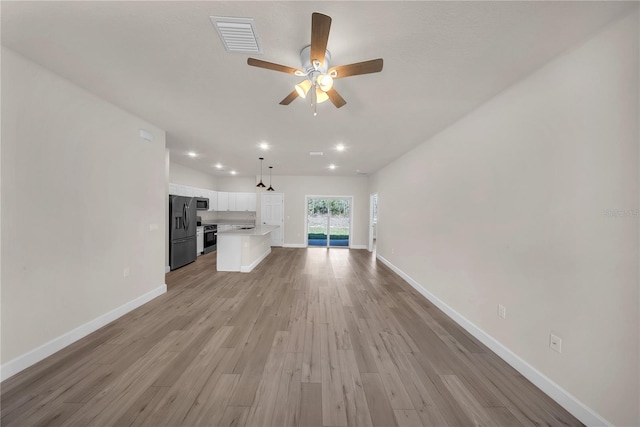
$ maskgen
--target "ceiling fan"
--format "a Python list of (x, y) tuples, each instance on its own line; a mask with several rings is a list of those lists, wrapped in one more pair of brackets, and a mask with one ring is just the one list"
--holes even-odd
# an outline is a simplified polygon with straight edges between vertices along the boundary
[(295, 85), (295, 89), (280, 102), (281, 105), (288, 105), (298, 97), (305, 98), (310, 94), (312, 107), (316, 116), (316, 105), (329, 99), (338, 109), (347, 103), (342, 96), (334, 89), (332, 80), (357, 75), (380, 72), (383, 67), (383, 58), (345, 65), (330, 67), (331, 56), (327, 46), (332, 18), (326, 15), (317, 12), (312, 14), (311, 39), (311, 44), (302, 49), (300, 54), (302, 67), (299, 69), (278, 64), (253, 58), (247, 60), (248, 65), (305, 77), (303, 81)]

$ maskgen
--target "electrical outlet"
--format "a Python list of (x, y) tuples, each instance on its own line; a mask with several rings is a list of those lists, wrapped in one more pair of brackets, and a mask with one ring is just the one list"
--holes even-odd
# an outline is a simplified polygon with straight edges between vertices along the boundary
[(127, 267), (125, 267), (123, 273), (123, 275), (125, 278), (129, 276), (130, 274), (130, 269)]
[(497, 313), (500, 318), (505, 319), (506, 319), (506, 307), (500, 304), (498, 306), (498, 313)]
[(395, 249), (393, 247), (391, 250), (392, 255), (393, 254), (395, 253)]
[(149, 230), (151, 231), (155, 231), (158, 230), (159, 227), (158, 224), (150, 224), (149, 226)]
[(549, 346), (551, 349), (559, 353), (563, 352), (562, 351), (562, 339), (556, 335), (555, 336), (552, 332), (550, 335)]

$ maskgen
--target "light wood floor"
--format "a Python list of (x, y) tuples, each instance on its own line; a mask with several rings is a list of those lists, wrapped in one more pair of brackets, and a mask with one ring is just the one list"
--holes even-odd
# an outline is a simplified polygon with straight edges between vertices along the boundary
[(582, 425), (580, 423), (406, 284), (366, 251), (339, 249), (277, 249), (252, 273), (216, 273), (215, 254), (203, 255), (195, 263), (166, 275), (169, 292), (1, 384), (2, 426), (111, 426), (147, 425), (152, 426), (498, 426)]

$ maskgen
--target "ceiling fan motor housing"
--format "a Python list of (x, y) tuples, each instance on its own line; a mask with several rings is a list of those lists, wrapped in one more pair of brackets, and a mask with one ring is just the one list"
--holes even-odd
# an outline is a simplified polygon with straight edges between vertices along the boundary
[(327, 49), (325, 52), (325, 58), (324, 62), (319, 66), (317, 70), (314, 66), (310, 57), (311, 48), (310, 44), (301, 50), (300, 55), (301, 62), (302, 66), (302, 70), (309, 76), (312, 81), (315, 81), (315, 77), (316, 77), (320, 74), (326, 74), (329, 68), (329, 64), (331, 59), (331, 54)]

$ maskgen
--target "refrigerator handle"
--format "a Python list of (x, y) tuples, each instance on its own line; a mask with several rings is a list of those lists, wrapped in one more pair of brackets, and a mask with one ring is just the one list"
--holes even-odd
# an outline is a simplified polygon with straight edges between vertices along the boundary
[(185, 229), (188, 228), (187, 221), (186, 208), (186, 204), (183, 204), (182, 218), (183, 226)]

